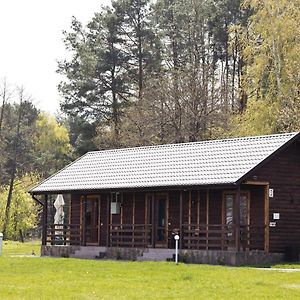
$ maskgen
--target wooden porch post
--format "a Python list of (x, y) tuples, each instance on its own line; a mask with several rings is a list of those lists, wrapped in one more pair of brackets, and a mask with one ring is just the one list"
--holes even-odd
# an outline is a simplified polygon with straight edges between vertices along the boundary
[(183, 229), (183, 225), (182, 227), (183, 223), (183, 193), (181, 189), (180, 194), (180, 231), (179, 229), (180, 233), (179, 232), (180, 236), (180, 240), (179, 247), (181, 250), (183, 247), (183, 233), (184, 235)]
[(192, 218), (191, 212), (192, 200), (192, 195), (190, 190), (189, 192), (188, 209), (188, 225), (189, 223), (188, 228), (189, 232), (188, 236), (189, 238), (187, 247), (189, 248), (187, 249), (190, 249), (192, 245), (191, 244), (193, 243), (190, 238), (191, 238), (192, 235), (191, 235), (190, 231), (192, 227), (191, 228)]
[(42, 225), (42, 245), (46, 245), (47, 243), (47, 223), (48, 215), (47, 217), (48, 209), (48, 195), (45, 195), (44, 198), (43, 212)]
[(197, 222), (198, 228), (199, 230), (200, 220), (200, 192), (198, 189), (197, 194)]
[(235, 198), (234, 212), (235, 228), (235, 241), (236, 251), (240, 252), (240, 200), (241, 196), (240, 185), (238, 185), (237, 190), (237, 194)]
[(87, 199), (87, 195), (84, 195), (82, 209), (82, 245), (85, 246), (86, 246), (86, 213)]
[(268, 253), (269, 253), (269, 184), (266, 184), (264, 190), (264, 223), (265, 227), (264, 238), (264, 251)]
[(107, 197), (107, 216), (106, 220), (107, 226), (106, 243), (106, 247), (109, 247), (110, 245), (110, 214), (111, 216), (110, 207), (110, 194), (108, 194)]
[(209, 192), (210, 192), (208, 188), (206, 191), (206, 250), (208, 250), (209, 246), (209, 200), (210, 200), (209, 196)]
[(135, 210), (136, 198), (136, 194), (134, 191), (133, 196), (132, 202), (133, 200), (132, 209), (132, 247), (134, 247), (135, 243)]
[(152, 217), (151, 215), (152, 219), (151, 221), (152, 225), (152, 238), (151, 236), (152, 242), (152, 248), (155, 248), (155, 240), (156, 234), (155, 217), (155, 195), (153, 191), (152, 194), (152, 204), (151, 202), (152, 208)]

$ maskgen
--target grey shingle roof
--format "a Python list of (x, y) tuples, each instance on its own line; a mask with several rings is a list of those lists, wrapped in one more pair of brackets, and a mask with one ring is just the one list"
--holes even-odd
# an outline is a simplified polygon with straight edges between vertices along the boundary
[(299, 133), (288, 133), (275, 135), (229, 139), (189, 143), (142, 147), (90, 152), (89, 152), (71, 164), (43, 182), (30, 191), (34, 193), (80, 190), (93, 190), (127, 188), (136, 188), (168, 186), (208, 185), (215, 184), (231, 184), (236, 182), (261, 162), (296, 136)]

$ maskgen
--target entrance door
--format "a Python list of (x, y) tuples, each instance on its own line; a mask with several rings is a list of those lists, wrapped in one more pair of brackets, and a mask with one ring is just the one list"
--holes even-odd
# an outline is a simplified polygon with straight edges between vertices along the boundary
[[(250, 197), (249, 192), (241, 192), (240, 201), (240, 225), (242, 226), (246, 226), (250, 225)], [(234, 202), (237, 196), (237, 192), (226, 192), (225, 195), (225, 202), (223, 208), (225, 214), (224, 218), (225, 222), (224, 221), (225, 225), (230, 226), (233, 224), (233, 216)]]
[(168, 194), (157, 194), (156, 199), (156, 238), (155, 243), (156, 247), (167, 247), (168, 243)]
[(97, 196), (88, 196), (87, 199), (85, 210), (85, 215), (83, 219), (85, 223), (85, 237), (86, 245), (99, 245), (100, 239), (100, 208), (100, 204), (99, 197)]
[[(240, 210), (239, 214), (240, 222), (240, 232), (241, 236), (240, 237), (242, 241), (246, 241), (244, 244), (245, 248), (249, 246), (249, 240), (250, 234), (249, 236), (250, 214), (250, 193), (246, 191), (241, 191), (240, 200)], [(231, 244), (229, 241), (228, 246), (233, 245), (234, 240), (232, 239), (233, 235), (232, 229), (233, 231), (234, 215), (234, 203), (237, 196), (237, 192), (226, 192), (225, 194), (223, 208), (223, 224), (226, 225), (226, 229), (230, 232), (226, 234), (230, 238)]]

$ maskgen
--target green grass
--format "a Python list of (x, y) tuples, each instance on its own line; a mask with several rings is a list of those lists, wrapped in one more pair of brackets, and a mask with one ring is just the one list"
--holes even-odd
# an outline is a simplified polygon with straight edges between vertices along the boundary
[(300, 299), (300, 272), (288, 273), (277, 271), (265, 271), (252, 268), (236, 268), (201, 265), (189, 265), (181, 264), (177, 266), (173, 263), (147, 263), (112, 261), (80, 260), (76, 259), (27, 257), (18, 257), (14, 255), (30, 255), (34, 248), (37, 254), (38, 244), (34, 243), (23, 244), (13, 243), (7, 243), (4, 247), (4, 254), (0, 259), (0, 299), (117, 299)]
[(35, 256), (40, 256), (40, 242), (38, 241), (22, 243), (18, 242), (10, 241), (3, 241), (3, 247), (2, 256), (5, 257), (10, 257), (27, 256), (31, 256), (34, 251)]

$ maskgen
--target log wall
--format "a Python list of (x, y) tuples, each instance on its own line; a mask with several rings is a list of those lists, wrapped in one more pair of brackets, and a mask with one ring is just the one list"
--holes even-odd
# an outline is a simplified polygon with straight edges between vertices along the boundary
[[(296, 247), (300, 248), (300, 166), (300, 142), (295, 142), (263, 166), (253, 174), (256, 181), (269, 182), (270, 184), (270, 188), (274, 189), (274, 197), (270, 199), (270, 203), (269, 218), (270, 222), (276, 222), (276, 227), (269, 227), (270, 233), (270, 252), (284, 252), (287, 247)], [(274, 220), (273, 218), (273, 213), (280, 213), (280, 220)]]

